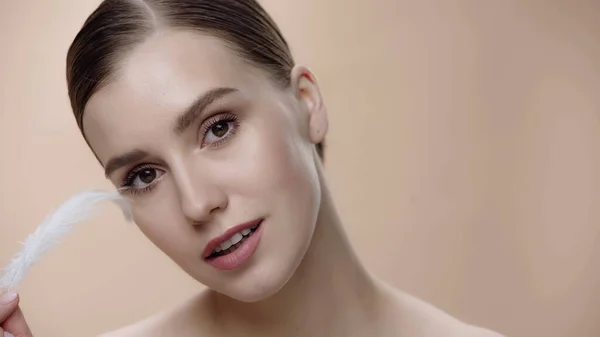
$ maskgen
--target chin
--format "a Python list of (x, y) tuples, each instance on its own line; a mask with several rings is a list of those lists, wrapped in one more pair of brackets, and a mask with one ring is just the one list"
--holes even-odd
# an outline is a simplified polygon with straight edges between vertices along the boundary
[(234, 291), (230, 294), (223, 294), (237, 301), (247, 303), (254, 303), (263, 301), (268, 299), (274, 295), (278, 293), (282, 286), (266, 286), (263, 284), (255, 287), (236, 291)]
[[(312, 240), (313, 230), (299, 231), (293, 231), (289, 235), (297, 239), (290, 242), (281, 243), (274, 239), (274, 235), (265, 228), (265, 232), (258, 232), (263, 235), (259, 247), (255, 252), (253, 257), (237, 268), (225, 271), (211, 270), (211, 275), (203, 274), (205, 283), (198, 278), (197, 279), (213, 291), (236, 301), (247, 303), (253, 303), (267, 300), (281, 291), (293, 277), (303, 260)], [(289, 226), (296, 229), (302, 226)]]
[[(220, 289), (213, 288), (213, 290), (240, 302), (251, 303), (258, 302), (266, 300), (275, 295), (285, 286), (293, 274), (293, 271), (283, 271), (280, 267), (278, 272), (275, 272), (276, 268), (271, 267), (269, 268), (257, 268), (245, 275), (220, 285)], [(228, 286), (222, 287), (228, 283)]]
[(267, 261), (259, 259), (256, 264), (247, 266), (249, 268), (239, 273), (233, 273), (226, 276), (221, 274), (218, 280), (213, 279), (207, 286), (213, 291), (237, 301), (248, 303), (253, 303), (267, 300), (283, 289), (294, 274), (299, 264), (291, 262), (283, 256), (279, 255), (275, 260)]

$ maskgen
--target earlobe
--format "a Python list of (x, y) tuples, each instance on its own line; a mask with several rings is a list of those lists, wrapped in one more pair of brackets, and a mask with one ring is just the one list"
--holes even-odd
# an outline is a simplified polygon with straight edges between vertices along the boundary
[(320, 90), (315, 75), (307, 68), (303, 66), (295, 66), (292, 70), (291, 77), (293, 89), (297, 97), (306, 110), (308, 119), (309, 134), (311, 141), (315, 144), (323, 142), (328, 130), (328, 120), (327, 113)]

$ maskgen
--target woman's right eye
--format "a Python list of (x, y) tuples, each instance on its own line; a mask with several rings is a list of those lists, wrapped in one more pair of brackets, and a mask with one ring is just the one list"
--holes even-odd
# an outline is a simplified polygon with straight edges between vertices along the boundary
[(128, 179), (127, 186), (135, 190), (142, 190), (147, 188), (155, 183), (164, 173), (165, 171), (154, 168), (149, 167), (138, 170), (132, 173), (130, 179)]

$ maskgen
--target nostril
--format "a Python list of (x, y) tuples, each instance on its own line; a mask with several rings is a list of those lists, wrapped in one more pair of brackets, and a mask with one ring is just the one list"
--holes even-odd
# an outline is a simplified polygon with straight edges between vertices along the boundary
[(179, 199), (181, 211), (184, 217), (192, 224), (202, 224), (227, 208), (228, 202), (228, 198), (225, 192), (217, 185), (212, 182), (209, 177), (200, 177), (192, 174), (185, 176), (185, 179), (181, 178), (183, 175), (179, 176), (181, 181), (179, 181), (178, 186)]

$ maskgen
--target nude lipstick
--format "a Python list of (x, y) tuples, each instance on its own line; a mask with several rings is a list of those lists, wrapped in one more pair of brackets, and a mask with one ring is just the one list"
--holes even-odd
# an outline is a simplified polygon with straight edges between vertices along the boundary
[(262, 228), (263, 219), (258, 219), (235, 226), (228, 230), (223, 234), (210, 241), (206, 246), (203, 252), (202, 257), (207, 263), (220, 270), (231, 270), (237, 268), (252, 257), (259, 244)]

